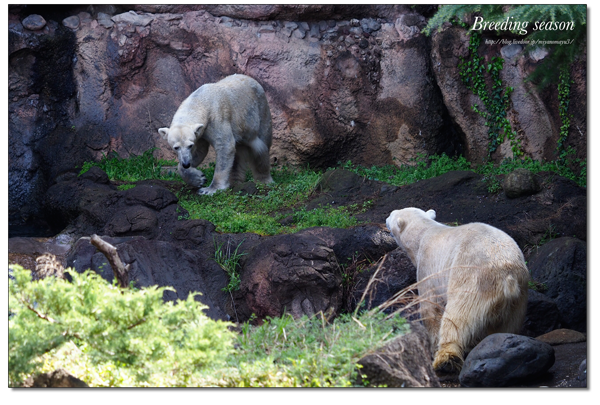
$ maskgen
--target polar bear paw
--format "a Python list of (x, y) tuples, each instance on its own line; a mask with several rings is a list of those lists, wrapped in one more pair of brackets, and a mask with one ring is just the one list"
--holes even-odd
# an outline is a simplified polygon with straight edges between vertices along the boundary
[(198, 192), (199, 195), (211, 195), (218, 191), (217, 189), (210, 187), (204, 187), (206, 188), (201, 188)]
[(434, 370), (439, 377), (455, 376), (459, 374), (462, 368), (463, 363), (463, 359), (457, 351), (451, 348), (441, 348), (436, 354), (435, 359), (433, 365)]

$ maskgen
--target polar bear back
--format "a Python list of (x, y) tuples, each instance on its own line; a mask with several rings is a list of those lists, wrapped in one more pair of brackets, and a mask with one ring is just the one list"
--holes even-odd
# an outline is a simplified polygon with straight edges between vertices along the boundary
[[(507, 294), (517, 293), (518, 286), (526, 285), (529, 275), (522, 252), (514, 240), (503, 231), (484, 223), (472, 223), (459, 226), (448, 226), (435, 221), (435, 211), (426, 212), (413, 208), (394, 211), (386, 221), (396, 240), (408, 254), (417, 269), (417, 279), (420, 283), (419, 290), (432, 292), (443, 301), (450, 279), (473, 277), (479, 282), (473, 284), (505, 289)], [(515, 282), (507, 283), (509, 279)]]
[(502, 268), (507, 265), (524, 264), (523, 254), (514, 240), (508, 235), (502, 231), (489, 225), (481, 223), (471, 223), (455, 227), (447, 226), (438, 226), (428, 229), (423, 235), (416, 257), (417, 267), (423, 267), (427, 275), (457, 266), (483, 266), (493, 268)]
[(230, 125), (237, 142), (242, 139), (238, 139), (243, 133), (247, 141), (254, 139), (258, 134), (261, 128), (261, 123), (271, 122), (270, 112), (264, 91), (261, 85), (253, 79), (244, 75), (236, 74), (225, 78), (218, 82), (205, 84), (192, 93), (187, 99), (182, 102), (172, 120), (171, 127), (178, 125), (191, 125), (200, 123), (206, 126), (206, 130), (209, 134), (225, 125)]

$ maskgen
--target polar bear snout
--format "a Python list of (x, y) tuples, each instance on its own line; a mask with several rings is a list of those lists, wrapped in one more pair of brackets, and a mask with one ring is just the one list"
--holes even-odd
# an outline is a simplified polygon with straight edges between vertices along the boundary
[(182, 166), (184, 169), (188, 169), (191, 166), (189, 162), (181, 162)]

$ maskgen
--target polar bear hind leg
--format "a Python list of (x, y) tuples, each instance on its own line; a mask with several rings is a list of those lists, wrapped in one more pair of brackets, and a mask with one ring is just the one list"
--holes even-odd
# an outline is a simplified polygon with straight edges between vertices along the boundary
[(269, 148), (264, 142), (264, 141), (257, 137), (251, 142), (250, 149), (252, 153), (252, 157), (248, 159), (252, 170), (254, 180), (266, 183), (272, 183), (273, 181), (270, 172)]
[(523, 299), (518, 281), (511, 275), (507, 275), (502, 272), (490, 272), (493, 276), (483, 277), (481, 272), (473, 271), (472, 267), (465, 266), (454, 270), (449, 282), (449, 290), (455, 292), (448, 299), (440, 327), (438, 350), (435, 356), (433, 367), (437, 374), (441, 376), (458, 373), (462, 368), (466, 354), (487, 335), (502, 332), (509, 333), (518, 333), (523, 321), (526, 309), (526, 303)]

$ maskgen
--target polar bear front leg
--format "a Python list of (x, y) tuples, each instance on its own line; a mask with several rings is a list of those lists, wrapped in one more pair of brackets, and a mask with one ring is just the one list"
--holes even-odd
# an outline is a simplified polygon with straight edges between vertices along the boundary
[(216, 153), (216, 157), (215, 172), (210, 187), (202, 188), (197, 193), (201, 195), (210, 195), (215, 193), (216, 191), (229, 188), (230, 184), (230, 177), (234, 162), (236, 150), (236, 145), (232, 135), (230, 142), (221, 142), (214, 145)]

